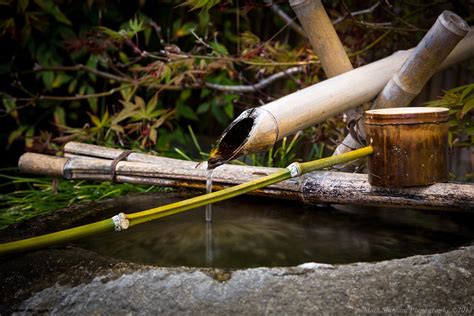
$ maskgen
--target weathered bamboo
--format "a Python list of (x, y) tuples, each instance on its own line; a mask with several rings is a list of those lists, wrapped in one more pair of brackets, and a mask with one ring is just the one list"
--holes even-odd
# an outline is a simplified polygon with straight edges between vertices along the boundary
[(289, 0), (290, 4), (297, 16), (315, 52), (320, 60), (324, 71), (328, 77), (333, 77), (353, 69), (352, 65), (336, 32), (330, 19), (325, 10), (321, 0)]
[[(305, 177), (306, 181), (302, 185), (303, 190), (302, 194), (305, 202), (312, 204), (324, 203), (335, 204), (345, 204), (343, 200), (350, 200), (351, 204), (390, 207), (416, 208), (427, 209), (437, 209), (448, 212), (459, 210), (474, 211), (474, 184), (438, 183), (429, 186), (404, 188), (390, 188), (371, 186), (368, 181), (367, 174), (354, 174), (339, 172), (317, 172)], [(326, 181), (330, 173), (332, 181)]]
[[(399, 107), (403, 107), (408, 106), (415, 97), (419, 94), (426, 83), (435, 73), (439, 67), (449, 54), (466, 35), (470, 29), (467, 23), (463, 19), (452, 12), (448, 11), (444, 11), (438, 18), (434, 24), (423, 38), (400, 68), (393, 76), (376, 99), (372, 107), (373, 109)], [(340, 154), (363, 146), (349, 134), (337, 148), (334, 154)], [(357, 126), (357, 132), (360, 138), (364, 140), (365, 136), (363, 120), (361, 120)]]
[(64, 177), (64, 171), (67, 160), (61, 157), (49, 156), (40, 154), (32, 153), (28, 153), (21, 156), (18, 162), (18, 166), (21, 171), (25, 173), (34, 174), (39, 174), (54, 177)]
[[(121, 155), (124, 151), (120, 149), (112, 148), (77, 142), (68, 142), (64, 147), (65, 157), (74, 157), (76, 156), (109, 159), (115, 159)], [(152, 155), (132, 152), (123, 161), (151, 163), (170, 166), (168, 167), (185, 168), (197, 168), (200, 163), (189, 161), (174, 159)]]
[(419, 94), (426, 83), (435, 73), (441, 64), (461, 40), (465, 37), (469, 30), (469, 25), (462, 18), (450, 11), (444, 11), (439, 17), (402, 66), (393, 76), (374, 102), (373, 108), (380, 108), (403, 107), (408, 106), (415, 97)]
[(374, 150), (374, 155), (368, 158), (368, 165), (369, 183), (376, 186), (393, 187), (423, 186), (435, 183), (448, 181), (448, 129), (449, 109), (436, 107), (403, 107), (399, 108), (378, 109), (367, 111), (365, 115), (365, 126), (367, 138)]
[[(367, 175), (337, 172), (316, 172), (299, 177), (286, 180), (255, 191), (252, 194), (270, 197), (298, 200), (305, 203), (316, 204), (326, 203), (333, 204), (348, 204), (390, 207), (394, 206), (413, 207), (431, 209), (442, 209), (446, 211), (457, 210), (474, 210), (474, 185), (470, 184), (440, 183), (423, 188), (392, 189), (373, 187), (369, 184)], [(116, 182), (127, 183), (191, 188), (204, 190), (207, 176), (206, 170), (194, 168), (174, 168), (159, 164), (122, 161), (117, 164)], [(111, 180), (110, 170), (111, 160), (95, 161), (100, 159), (94, 159), (81, 157), (62, 158), (64, 164), (68, 166), (66, 170), (55, 170), (54, 173), (62, 172), (70, 179), (84, 180), (107, 181)], [(242, 166), (225, 164), (214, 170), (213, 175), (213, 186), (216, 190), (246, 182), (283, 170), (278, 168), (273, 168)], [(43, 159), (42, 155), (27, 153), (21, 157), (22, 163), (20, 167), (24, 170), (33, 170), (37, 174), (50, 174), (51, 170), (30, 169), (27, 164), (40, 165), (38, 158)], [(193, 166), (198, 163), (190, 162)]]
[[(268, 149), (285, 136), (290, 135), (302, 129), (313, 125), (335, 115), (373, 99), (382, 89), (410, 54), (411, 50), (398, 52), (383, 59), (332, 78), (281, 98), (263, 106), (245, 111), (231, 123), (221, 136), (212, 158), (209, 162), (211, 166), (216, 166), (224, 162), (239, 156)], [(474, 31), (471, 31), (456, 47), (441, 65), (440, 69), (446, 68), (453, 64), (474, 56)]]

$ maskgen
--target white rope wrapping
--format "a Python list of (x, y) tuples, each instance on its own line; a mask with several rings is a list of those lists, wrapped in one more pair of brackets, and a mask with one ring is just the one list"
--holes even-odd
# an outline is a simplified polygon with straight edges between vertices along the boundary
[(127, 217), (126, 217), (124, 213), (120, 213), (112, 217), (112, 220), (115, 226), (115, 231), (121, 231), (127, 229), (129, 226), (129, 221)]
[(291, 177), (296, 177), (300, 175), (301, 175), (301, 169), (298, 163), (291, 163), (287, 168), (290, 172)]

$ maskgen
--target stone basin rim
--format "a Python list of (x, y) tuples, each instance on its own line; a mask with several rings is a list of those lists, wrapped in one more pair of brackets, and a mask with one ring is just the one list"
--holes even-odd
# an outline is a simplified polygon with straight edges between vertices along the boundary
[[(79, 282), (73, 282), (71, 274), (66, 281), (58, 282), (62, 275), (27, 295), (24, 291), (10, 301), (5, 301), (12, 310), (47, 309), (60, 314), (66, 312), (84, 314), (100, 311), (105, 313), (131, 311), (172, 315), (178, 312), (189, 311), (201, 315), (216, 315), (224, 313), (262, 313), (270, 311), (278, 313), (300, 313), (327, 312), (340, 314), (357, 311), (367, 312), (366, 308), (380, 309), (387, 307), (403, 310), (407, 305), (422, 309), (437, 308), (453, 310), (461, 307), (472, 310), (474, 289), (472, 278), (474, 274), (474, 243), (454, 250), (438, 254), (420, 255), (371, 263), (357, 263), (316, 266), (307, 269), (299, 267), (234, 269), (224, 270), (209, 268), (175, 267), (160, 267), (131, 263), (125, 265), (121, 262), (103, 267)], [(35, 252), (37, 257), (46, 252), (54, 253), (54, 249)], [(69, 248), (70, 252), (79, 251), (77, 255), (89, 251)], [(114, 300), (110, 299), (110, 290), (114, 295)], [(30, 282), (36, 282), (34, 277)]]

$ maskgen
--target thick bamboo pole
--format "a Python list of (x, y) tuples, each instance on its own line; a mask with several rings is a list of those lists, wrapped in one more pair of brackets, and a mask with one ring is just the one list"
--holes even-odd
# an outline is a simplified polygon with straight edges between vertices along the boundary
[[(376, 97), (397, 70), (401, 67), (413, 50), (398, 52), (383, 59), (321, 82), (309, 87), (286, 96), (260, 107), (244, 111), (239, 117), (235, 119), (223, 133), (209, 165), (216, 166), (224, 162), (239, 156), (268, 149), (283, 137), (323, 121), (330, 117), (369, 101)], [(439, 70), (474, 56), (474, 31), (470, 31), (468, 35), (460, 42), (441, 65)]]
[[(438, 18), (434, 24), (423, 38), (400, 68), (392, 77), (383, 90), (378, 96), (372, 106), (373, 109), (398, 107), (407, 107), (419, 93), (427, 82), (435, 73), (439, 67), (449, 54), (466, 35), (470, 29), (467, 23), (463, 19), (452, 12), (448, 11), (444, 11)], [(349, 134), (337, 148), (334, 154), (339, 154), (363, 146)], [(362, 119), (357, 126), (357, 132), (362, 140), (365, 138), (365, 133)]]
[[(107, 159), (115, 159), (121, 155), (124, 151), (120, 149), (112, 148), (77, 142), (68, 142), (64, 147), (65, 157), (73, 157), (77, 156)], [(126, 161), (135, 162), (152, 163), (179, 168), (194, 168), (198, 167), (199, 163), (195, 162), (175, 159), (153, 155), (132, 152), (123, 160)]]
[(467, 34), (470, 29), (469, 25), (460, 17), (452, 12), (448, 11), (444, 11), (437, 19), (434, 24), (409, 56), (400, 69), (396, 72), (375, 101), (372, 108), (380, 108), (403, 107), (408, 106), (421, 91), (427, 82), (435, 73), (441, 64), (456, 46)]
[[(152, 209), (131, 214), (120, 213), (110, 219), (103, 220), (98, 222), (53, 233), (8, 243), (0, 244), (0, 256), (17, 252), (40, 248), (59, 243), (78, 239), (86, 236), (103, 232), (114, 229), (120, 231), (139, 224), (192, 209), (209, 204), (214, 203), (240, 195), (293, 177), (297, 177), (304, 173), (328, 167), (361, 158), (370, 155), (373, 151), (372, 147), (368, 146), (342, 155), (330, 157), (304, 163), (293, 163), (286, 168), (270, 175), (259, 178), (255, 180), (210, 193)], [(23, 165), (27, 165), (27, 158), (23, 158)]]
[(461, 210), (474, 212), (474, 184), (446, 183), (438, 183), (428, 186), (404, 188), (390, 188), (378, 187), (370, 185), (367, 174), (361, 174), (338, 172), (316, 172), (304, 177), (302, 185), (302, 197), (305, 203), (316, 204), (320, 203), (339, 204), (345, 204), (348, 199), (352, 205), (365, 205), (387, 207), (415, 208), (426, 209), (437, 209), (444, 212), (452, 212)]
[[(370, 186), (367, 175), (359, 174), (332, 172), (312, 172), (301, 177), (289, 179), (252, 192), (254, 194), (272, 197), (297, 200), (314, 204), (326, 203), (335, 204), (351, 204), (388, 207), (393, 206), (432, 208), (448, 210), (465, 209), (474, 209), (474, 185), (470, 184), (441, 183), (423, 188), (395, 189), (382, 189)], [(155, 163), (159, 160), (149, 155), (143, 155), (148, 163), (128, 161), (122, 161), (117, 164), (115, 181), (122, 183), (128, 183), (180, 187), (185, 187), (204, 190), (207, 174), (205, 163), (201, 164), (194, 162), (177, 160), (176, 162)], [(39, 174), (62, 174), (69, 179), (103, 181), (112, 181), (110, 171), (113, 160), (95, 159), (87, 157), (76, 156), (72, 158), (58, 158), (30, 153), (26, 153), (21, 158), (19, 162), (20, 169), (24, 172)], [(216, 190), (254, 180), (283, 170), (278, 168), (244, 166), (225, 164), (213, 170), (213, 186)], [(120, 155), (123, 151), (91, 145), (81, 144), (83, 150), (93, 156), (108, 155), (112, 158), (111, 154)], [(48, 167), (43, 170), (36, 166), (48, 166), (47, 159), (61, 160), (58, 169), (52, 171)], [(189, 166), (178, 168), (172, 167), (183, 162)], [(74, 145), (67, 148), (76, 148)], [(194, 167), (199, 164), (199, 168)]]
[(321, 0), (289, 0), (290, 4), (293, 10), (296, 14), (315, 52), (319, 58), (324, 71), (328, 77), (333, 77), (353, 69), (352, 65), (322, 3)]

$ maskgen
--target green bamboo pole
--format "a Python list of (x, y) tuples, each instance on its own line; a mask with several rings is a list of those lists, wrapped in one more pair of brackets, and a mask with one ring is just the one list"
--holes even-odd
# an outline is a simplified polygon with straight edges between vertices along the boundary
[(0, 244), (0, 255), (25, 251), (42, 248), (56, 244), (62, 243), (79, 239), (88, 236), (113, 230), (115, 226), (113, 221), (110, 219), (106, 219), (101, 221), (65, 230), (36, 237), (21, 240), (8, 243)]
[(132, 226), (202, 206), (231, 198), (263, 187), (283, 181), (287, 179), (320, 169), (355, 160), (373, 154), (372, 146), (368, 146), (363, 148), (339, 155), (334, 156), (304, 163), (293, 163), (285, 169), (270, 175), (245, 183), (214, 192), (151, 209), (130, 214), (125, 214), (121, 213), (109, 219), (61, 231), (27, 239), (0, 244), (0, 255), (4, 255), (19, 252), (41, 248), (56, 244), (79, 239), (91, 235), (114, 230), (122, 230)]

